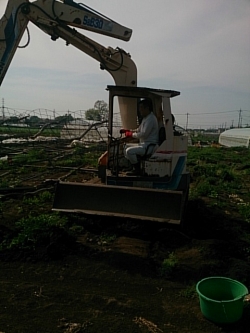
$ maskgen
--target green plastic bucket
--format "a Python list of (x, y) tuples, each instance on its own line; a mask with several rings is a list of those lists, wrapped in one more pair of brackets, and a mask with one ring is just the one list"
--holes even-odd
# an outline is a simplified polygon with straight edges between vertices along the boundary
[(235, 280), (229, 278), (221, 277), (210, 277), (202, 280), (198, 282), (196, 286), (196, 290), (199, 296), (201, 312), (208, 319), (215, 323), (222, 324), (234, 323), (239, 320), (242, 316), (244, 303), (243, 304), (244, 298), (248, 293), (248, 289), (241, 283)]

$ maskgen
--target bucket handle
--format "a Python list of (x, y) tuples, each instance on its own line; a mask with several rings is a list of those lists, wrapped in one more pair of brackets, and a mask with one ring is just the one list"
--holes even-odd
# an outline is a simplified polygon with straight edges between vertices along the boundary
[(244, 300), (242, 301), (246, 302), (250, 302), (250, 294), (247, 294), (244, 298)]

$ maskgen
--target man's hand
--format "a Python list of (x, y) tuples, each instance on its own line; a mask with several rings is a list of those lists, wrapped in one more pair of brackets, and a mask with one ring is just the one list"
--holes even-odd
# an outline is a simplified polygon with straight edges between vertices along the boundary
[(127, 129), (120, 129), (120, 134), (125, 134), (126, 139), (127, 138), (131, 138), (133, 133), (133, 132)]
[(125, 132), (125, 137), (128, 138), (132, 137), (133, 132), (128, 130)]

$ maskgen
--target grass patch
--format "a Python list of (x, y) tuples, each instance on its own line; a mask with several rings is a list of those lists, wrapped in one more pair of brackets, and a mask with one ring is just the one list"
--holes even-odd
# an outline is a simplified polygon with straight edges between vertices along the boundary
[(238, 203), (238, 209), (240, 213), (247, 222), (250, 222), (250, 203), (248, 202), (246, 203)]
[(63, 228), (66, 226), (67, 220), (65, 217), (61, 217), (57, 212), (52, 214), (43, 214), (36, 216), (31, 216), (25, 217), (16, 222), (16, 236), (11, 239), (13, 240), (7, 241), (8, 240), (3, 241), (0, 248), (3, 249), (7, 248), (8, 249), (16, 248), (23, 249), (33, 249), (34, 251), (36, 245), (38, 241), (45, 238), (49, 238), (51, 233), (52, 228)]
[(198, 297), (196, 289), (196, 285), (191, 285), (193, 286), (190, 286), (183, 290), (179, 293), (179, 296), (187, 299), (193, 299)]
[(170, 253), (168, 257), (169, 258), (164, 259), (161, 266), (160, 271), (160, 275), (163, 277), (167, 277), (171, 275), (178, 264), (178, 260), (175, 254), (174, 253)]
[(39, 205), (48, 202), (52, 201), (51, 200), (53, 195), (49, 191), (45, 191), (40, 193), (36, 196), (30, 197), (24, 196), (23, 200), (23, 204), (30, 205)]
[[(234, 211), (241, 215), (242, 219), (248, 222), (250, 218), (249, 214), (249, 195), (250, 181), (249, 170), (250, 150), (246, 148), (223, 148), (205, 147), (201, 149), (197, 149), (196, 147), (189, 147), (187, 166), (191, 176), (191, 180), (190, 199), (209, 198), (209, 204), (206, 199), (206, 203), (211, 206), (221, 207), (222, 210), (229, 206), (228, 211)], [(238, 197), (240, 201), (232, 200), (232, 196)]]
[(112, 243), (116, 240), (117, 236), (113, 234), (103, 233), (102, 233), (99, 238), (98, 244), (99, 243), (101, 245), (106, 245), (106, 246), (111, 244)]

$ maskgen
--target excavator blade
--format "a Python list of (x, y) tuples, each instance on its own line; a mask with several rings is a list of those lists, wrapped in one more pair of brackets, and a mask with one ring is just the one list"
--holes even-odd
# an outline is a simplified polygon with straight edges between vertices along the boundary
[(123, 217), (161, 222), (165, 222), (177, 224), (181, 223), (183, 209), (185, 204), (185, 197), (181, 191), (174, 191), (132, 187), (104, 185), (88, 184), (65, 182), (59, 182), (56, 186), (56, 191), (53, 206), (54, 211), (81, 213), (93, 215), (98, 215)]

